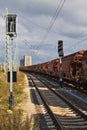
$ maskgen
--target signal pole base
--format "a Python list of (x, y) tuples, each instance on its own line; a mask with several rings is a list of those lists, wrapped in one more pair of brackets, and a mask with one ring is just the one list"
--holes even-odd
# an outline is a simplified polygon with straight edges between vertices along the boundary
[(11, 91), (9, 98), (9, 110), (13, 110), (14, 104), (14, 97)]

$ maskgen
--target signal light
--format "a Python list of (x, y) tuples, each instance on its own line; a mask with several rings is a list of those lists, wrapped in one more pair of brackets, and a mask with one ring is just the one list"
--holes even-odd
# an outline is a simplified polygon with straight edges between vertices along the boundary
[(10, 14), (6, 15), (6, 35), (9, 35), (11, 37), (16, 36), (16, 15), (14, 14)]
[(60, 40), (58, 42), (58, 49), (59, 57), (60, 57), (64, 56), (63, 49), (63, 42), (64, 41)]

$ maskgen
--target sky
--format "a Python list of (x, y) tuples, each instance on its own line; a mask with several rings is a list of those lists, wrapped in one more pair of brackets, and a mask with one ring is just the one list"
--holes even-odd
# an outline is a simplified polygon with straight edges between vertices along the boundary
[(59, 57), (58, 54), (58, 42), (59, 40), (63, 40), (63, 47), (64, 55), (67, 55), (76, 52), (80, 50), (87, 49), (87, 1), (85, 0), (6, 0), (0, 0), (0, 62), (4, 61), (5, 48), (6, 40), (6, 24), (5, 22), (6, 8), (8, 8), (8, 14), (16, 14), (17, 16), (16, 23), (17, 27), (17, 37), (13, 38), (13, 55), (14, 59), (17, 59), (18, 61), (23, 58), (24, 55), (28, 55), (33, 57), (32, 58), (33, 64), (36, 64), (52, 60)]

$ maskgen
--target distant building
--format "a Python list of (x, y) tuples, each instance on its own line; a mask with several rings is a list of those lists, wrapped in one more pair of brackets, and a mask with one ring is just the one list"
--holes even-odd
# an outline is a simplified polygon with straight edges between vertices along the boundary
[(23, 59), (20, 60), (20, 66), (28, 66), (32, 65), (32, 57), (30, 56), (23, 56)]
[(25, 56), (23, 57), (24, 61), (24, 66), (27, 66), (32, 65), (32, 60), (31, 56)]

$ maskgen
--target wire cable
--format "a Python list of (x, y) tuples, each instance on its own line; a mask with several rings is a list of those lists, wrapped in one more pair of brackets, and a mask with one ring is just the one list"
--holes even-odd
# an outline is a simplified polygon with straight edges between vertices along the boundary
[(43, 42), (47, 37), (55, 22), (57, 18), (60, 13), (60, 12), (63, 7), (66, 0), (63, 0), (63, 3), (62, 0), (61, 0), (57, 7), (55, 14), (52, 18), (49, 26), (46, 32), (46, 33), (43, 38), (41, 42), (42, 44)]

